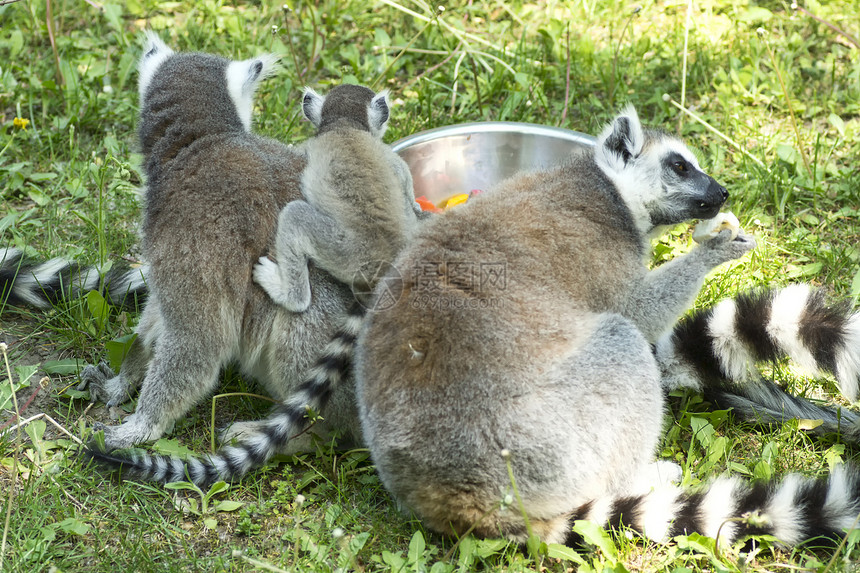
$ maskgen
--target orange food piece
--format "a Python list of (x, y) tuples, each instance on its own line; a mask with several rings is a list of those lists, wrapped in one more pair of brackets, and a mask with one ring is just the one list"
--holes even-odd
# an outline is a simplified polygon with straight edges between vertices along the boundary
[(426, 198), (427, 197), (423, 195), (416, 198), (416, 201), (419, 205), (423, 211), (427, 211), (431, 212), (438, 213), (442, 212), (442, 209), (438, 208), (435, 204)]

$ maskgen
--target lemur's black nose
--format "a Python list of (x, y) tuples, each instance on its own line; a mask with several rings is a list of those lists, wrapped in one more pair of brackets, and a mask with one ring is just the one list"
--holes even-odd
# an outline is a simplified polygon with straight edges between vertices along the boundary
[(716, 215), (729, 196), (728, 191), (714, 179), (708, 176), (708, 182), (707, 189), (703, 195), (699, 197), (693, 211), (695, 218), (709, 219)]
[(729, 195), (727, 189), (720, 184), (714, 179), (712, 177), (708, 177), (709, 181), (707, 192), (710, 202), (718, 203), (721, 205), (728, 199)]

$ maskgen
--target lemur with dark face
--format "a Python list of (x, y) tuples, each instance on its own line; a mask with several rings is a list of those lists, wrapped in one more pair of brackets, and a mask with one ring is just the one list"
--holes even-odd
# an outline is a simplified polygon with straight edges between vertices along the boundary
[[(661, 365), (652, 347), (663, 338), (660, 356), (683, 360), (682, 343), (692, 339), (672, 326), (691, 304), (709, 270), (741, 256), (756, 245), (751, 236), (725, 230), (688, 253), (650, 271), (643, 263), (649, 236), (661, 226), (715, 215), (727, 197), (726, 190), (703, 172), (682, 142), (665, 134), (643, 129), (633, 108), (628, 108), (599, 136), (593, 153), (580, 155), (558, 168), (515, 176), (492, 190), (424, 225), (393, 265), (404, 278), (402, 297), (390, 311), (370, 314), (358, 339), (355, 364), (356, 392), (365, 440), (384, 486), (435, 531), (525, 541), (530, 529), (548, 543), (575, 543), (572, 525), (578, 518), (628, 527), (658, 541), (691, 531), (732, 541), (748, 533), (767, 533), (789, 546), (821, 534), (841, 536), (860, 512), (860, 472), (842, 467), (822, 482), (791, 476), (780, 483), (753, 486), (737, 478), (720, 478), (698, 493), (672, 485), (681, 468), (654, 458), (662, 434), (665, 402)], [(839, 336), (837, 368), (856, 389), (859, 320), (855, 314)], [(714, 342), (724, 334), (707, 328), (729, 322), (704, 320), (690, 330)], [(751, 358), (764, 347), (764, 339), (745, 337), (736, 344)], [(503, 267), (504, 280), (482, 275), (482, 265)], [(798, 339), (796, 329), (773, 333), (784, 342)], [(718, 371), (720, 365), (689, 361), (705, 371)], [(759, 511), (761, 521), (735, 519)], [(513, 500), (511, 470), (520, 496)], [(471, 276), (464, 277), (463, 265), (471, 265)]]

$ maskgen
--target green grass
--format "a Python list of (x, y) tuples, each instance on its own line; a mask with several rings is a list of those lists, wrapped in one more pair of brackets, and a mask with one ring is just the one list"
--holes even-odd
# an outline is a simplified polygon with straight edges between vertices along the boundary
[[(751, 286), (807, 280), (856, 305), (860, 294), (860, 169), (860, 68), (857, 0), (803, 5), (826, 24), (777, 1), (713, 0), (695, 3), (689, 29), (686, 2), (642, 2), (639, 9), (618, 1), (455, 2), (441, 11), (414, 0), (296, 2), (289, 11), (259, 3), (131, 1), (106, 3), (101, 10), (84, 1), (17, 2), (0, 7), (0, 245), (21, 247), (38, 257), (64, 256), (94, 263), (137, 258), (137, 186), (142, 182), (135, 147), (137, 31), (149, 24), (174, 48), (210, 51), (241, 59), (267, 50), (283, 54), (283, 71), (260, 89), (256, 131), (286, 141), (299, 141), (310, 133), (297, 114), (300, 88), (352, 81), (390, 89), (396, 102), (388, 140), (436, 126), (475, 120), (530, 121), (594, 133), (627, 101), (636, 105), (644, 122), (679, 133), (699, 149), (704, 166), (733, 193), (729, 206), (759, 239), (758, 251), (714, 275), (697, 301), (703, 305)], [(0, 486), (3, 571), (111, 571), (314, 570), (494, 571), (637, 570), (849, 570), (860, 555), (856, 536), (838, 552), (817, 549), (781, 550), (764, 541), (753, 553), (690, 535), (666, 546), (591, 532), (577, 562), (528, 552), (496, 540), (452, 540), (427, 532), (420, 523), (400, 513), (376, 477), (364, 451), (340, 452), (323, 443), (316, 452), (264, 470), (221, 492), (176, 490), (108, 479), (79, 463), (77, 443), (43, 417), (0, 439)], [(0, 403), (14, 386), (21, 407), (48, 376), (33, 404), (80, 440), (96, 412), (74, 388), (78, 366), (107, 358), (106, 345), (132, 332), (137, 314), (112, 310), (106, 317), (84, 299), (44, 313), (0, 307), (0, 340), (9, 342), (10, 380), (3, 365)], [(857, 459), (857, 450), (836, 440), (814, 440), (792, 425), (758, 432), (706, 411), (695, 396), (675, 396), (660, 455), (681, 462), (689, 485), (725, 472), (764, 478), (796, 470), (818, 475), (838, 460)], [(204, 451), (209, 441), (209, 404), (193, 410), (162, 447)], [(803, 380), (778, 363), (772, 374), (798, 393), (838, 401), (832, 381)], [(265, 402), (235, 397), (219, 400), (217, 424), (262, 415)], [(690, 249), (688, 229), (679, 227), (657, 245), (657, 261)], [(222, 392), (254, 392), (256, 388), (228, 372)], [(691, 109), (730, 143), (677, 109), (663, 94)], [(0, 426), (12, 417), (11, 405), (0, 414)]]

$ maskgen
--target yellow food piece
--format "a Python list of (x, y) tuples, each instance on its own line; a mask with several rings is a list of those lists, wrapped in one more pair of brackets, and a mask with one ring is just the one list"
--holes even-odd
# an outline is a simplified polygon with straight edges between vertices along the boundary
[(449, 198), (440, 204), (439, 206), (446, 209), (464, 203), (468, 200), (469, 196), (468, 194), (458, 194)]

